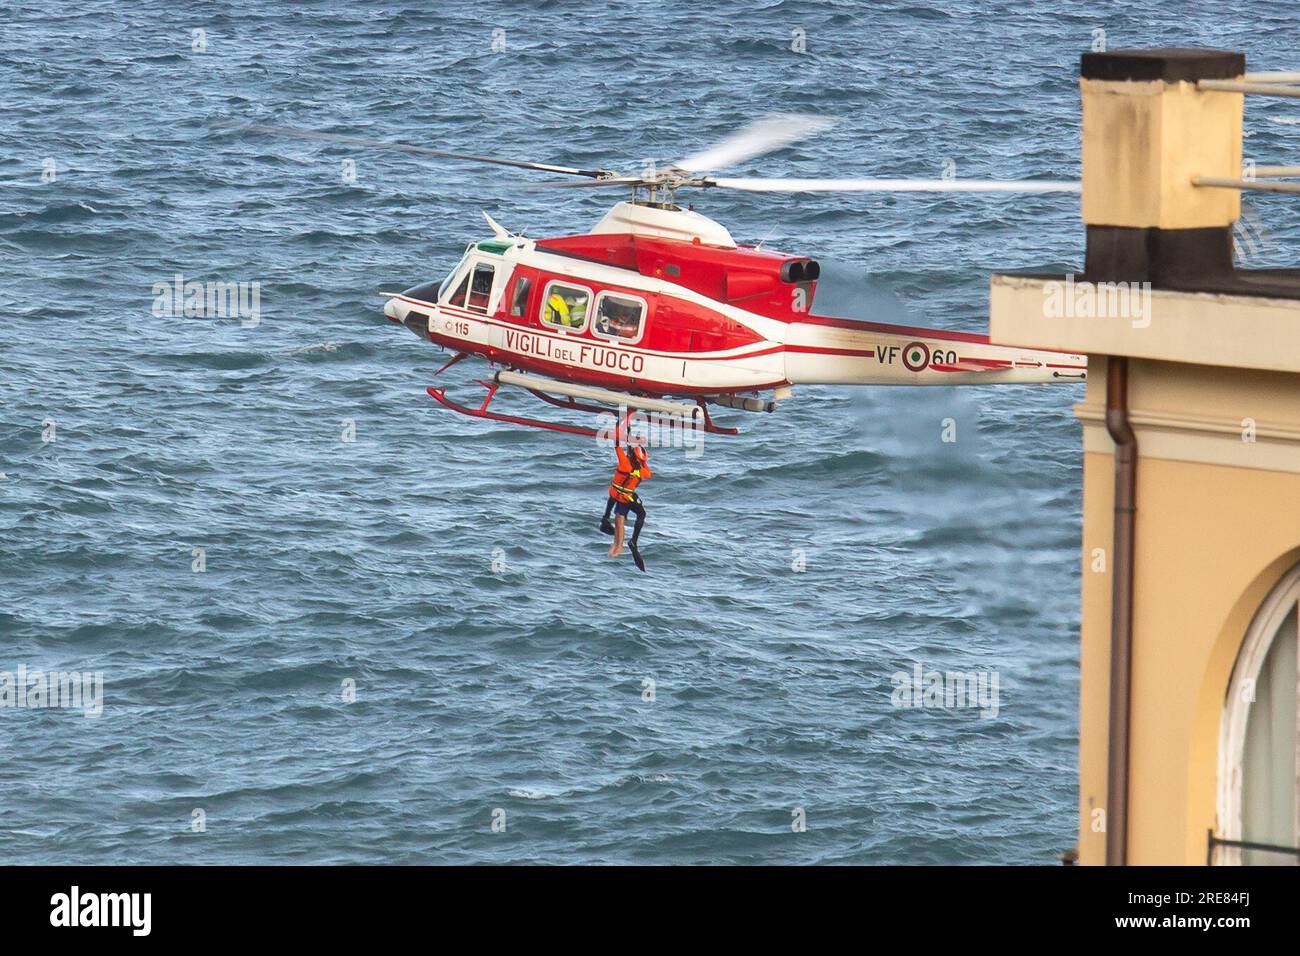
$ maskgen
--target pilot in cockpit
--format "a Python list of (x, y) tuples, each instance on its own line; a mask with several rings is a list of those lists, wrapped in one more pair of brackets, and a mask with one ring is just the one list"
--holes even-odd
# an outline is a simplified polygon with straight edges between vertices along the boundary
[(633, 305), (625, 305), (606, 299), (601, 304), (600, 313), (597, 319), (596, 328), (598, 333), (606, 336), (631, 339), (636, 337), (639, 325), (640, 307)]

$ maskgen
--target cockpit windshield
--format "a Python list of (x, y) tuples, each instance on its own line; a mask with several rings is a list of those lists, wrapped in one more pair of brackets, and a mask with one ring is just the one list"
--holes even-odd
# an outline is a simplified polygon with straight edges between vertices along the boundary
[(442, 303), (447, 292), (449, 284), (461, 269), (465, 261), (465, 256), (463, 258), (441, 283), (429, 282), (420, 284), (404, 291), (402, 295), (407, 298), (433, 304)]
[(464, 264), (468, 256), (464, 256), (450, 272), (440, 285), (438, 291), (438, 301), (442, 303), (452, 281), (459, 272)]

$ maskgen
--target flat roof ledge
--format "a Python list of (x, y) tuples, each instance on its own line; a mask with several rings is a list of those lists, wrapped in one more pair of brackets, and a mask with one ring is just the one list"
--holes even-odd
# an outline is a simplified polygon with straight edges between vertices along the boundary
[(991, 342), (1087, 354), (1114, 355), (1191, 364), (1300, 373), (1300, 299), (1154, 289), (1143, 283), (1092, 283), (1073, 275), (1020, 275), (994, 274), (990, 284), (990, 334)]

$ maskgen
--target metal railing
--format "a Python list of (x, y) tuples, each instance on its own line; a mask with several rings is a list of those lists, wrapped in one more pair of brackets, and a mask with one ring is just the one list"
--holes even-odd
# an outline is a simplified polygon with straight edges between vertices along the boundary
[[(1197, 89), (1203, 91), (1233, 92), (1245, 94), (1300, 98), (1300, 72), (1272, 71), (1245, 74), (1241, 80), (1197, 80)], [(1218, 177), (1194, 175), (1191, 184), (1200, 187), (1291, 193), (1300, 193), (1300, 183), (1258, 181), (1300, 176), (1300, 166), (1257, 166), (1249, 177)]]
[(1215, 851), (1218, 847), (1227, 847), (1239, 849), (1262, 851), (1294, 856), (1300, 861), (1300, 847), (1293, 847), (1263, 843), (1254, 841), (1231, 840), (1219, 837), (1211, 829), (1208, 833), (1207, 855), (1206, 866), (1213, 866)]

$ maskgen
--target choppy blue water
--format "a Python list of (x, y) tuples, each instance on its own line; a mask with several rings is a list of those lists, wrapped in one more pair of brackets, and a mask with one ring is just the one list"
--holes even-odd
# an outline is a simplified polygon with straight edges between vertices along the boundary
[[(441, 277), (483, 225), (480, 209), (534, 236), (587, 230), (612, 197), (525, 189), (536, 175), (234, 133), (219, 124), (247, 120), (549, 161), (622, 167), (679, 157), (772, 107), (812, 110), (841, 120), (834, 131), (735, 174), (936, 176), (949, 157), (963, 176), (1074, 178), (1078, 171), (1077, 58), (1104, 29), (1109, 46), (1208, 45), (1247, 50), (1254, 68), (1296, 67), (1290, 4), (803, 2), (591, 5), (379, 2), (66, 4), (44, 0), (0, 9), (0, 670), (103, 671), (103, 714), (0, 708), (0, 857), (11, 862), (463, 862), (1042, 863), (1074, 843), (1080, 482), (1077, 386), (951, 390), (808, 388), (772, 417), (734, 415), (745, 434), (708, 444), (702, 456), (656, 451), (644, 548), (651, 572), (609, 562), (596, 524), (610, 470), (609, 453), (580, 439), (480, 423), (439, 410), (423, 392), (442, 354), (382, 320), (379, 292)], [(1069, 197), (771, 197), (713, 194), (692, 198), (739, 237), (836, 262), (877, 317), (983, 331), (989, 271), (1081, 265), (1082, 231)], [(261, 283), (261, 323), (154, 317), (152, 285), (184, 278)], [(893, 707), (891, 674), (923, 668), (998, 673), (998, 714)], [(1275, 163), (1294, 154), (1296, 106), (1251, 101), (1247, 153)], [(1296, 230), (1294, 204), (1257, 199), (1261, 264)], [(477, 368), (450, 371), (453, 394), (472, 395)]]

